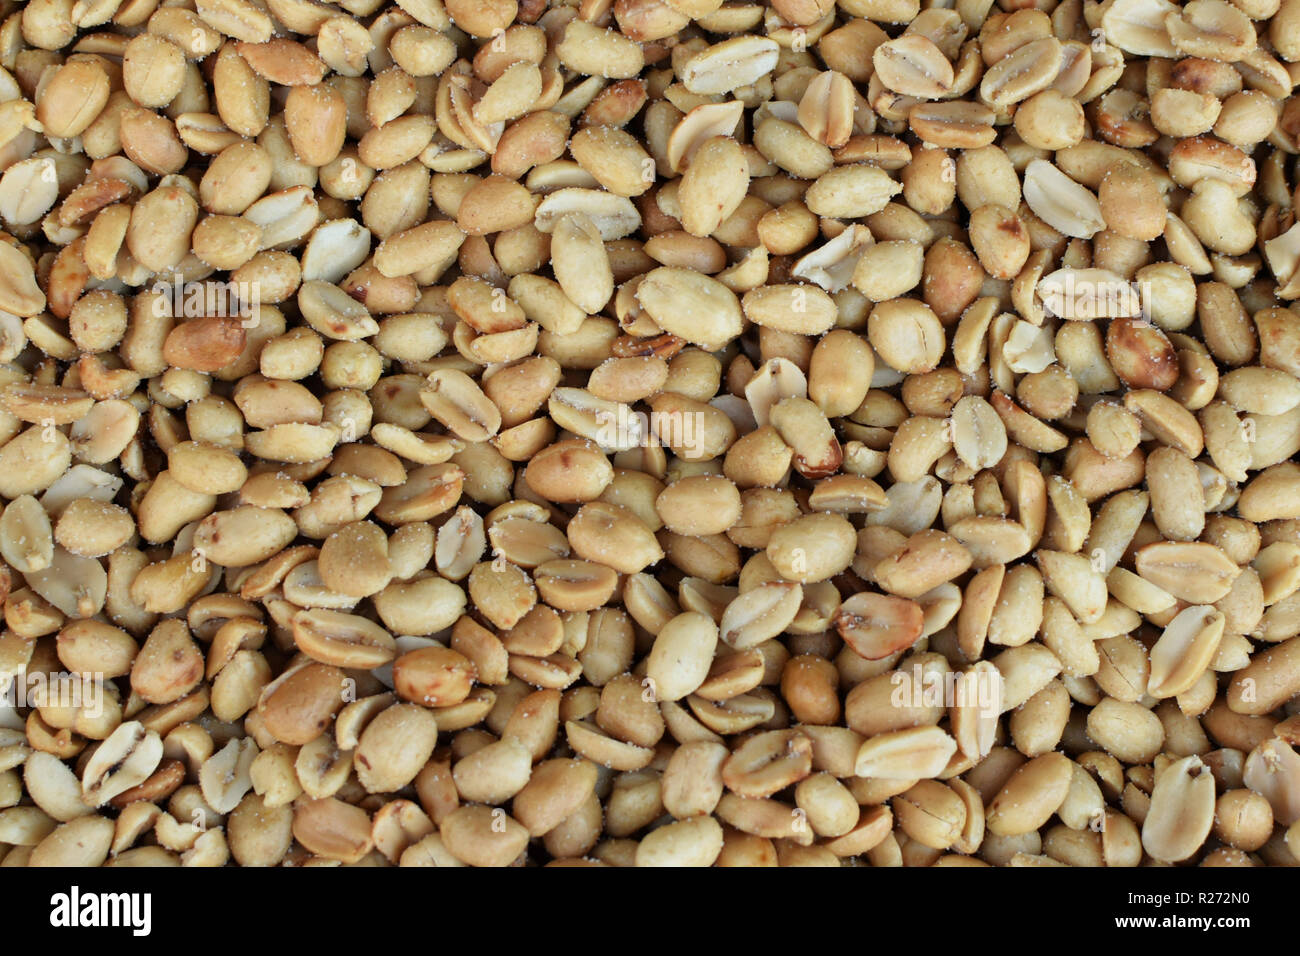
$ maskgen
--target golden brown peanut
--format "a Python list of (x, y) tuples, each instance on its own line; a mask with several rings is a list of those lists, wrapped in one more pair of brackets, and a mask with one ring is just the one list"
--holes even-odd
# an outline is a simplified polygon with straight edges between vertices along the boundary
[(430, 707), (438, 707), (458, 703), (468, 695), (476, 673), (474, 664), (458, 652), (439, 647), (429, 647), (413, 651), (398, 658), (394, 663), (394, 685), (399, 695), (408, 700)]

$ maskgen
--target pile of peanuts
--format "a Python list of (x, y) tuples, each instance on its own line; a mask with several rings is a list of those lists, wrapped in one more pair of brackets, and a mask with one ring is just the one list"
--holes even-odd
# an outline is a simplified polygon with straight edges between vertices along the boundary
[(1300, 488), (1300, 0), (187, 0), (0, 0), (0, 865), (1295, 866), (1300, 857)]

